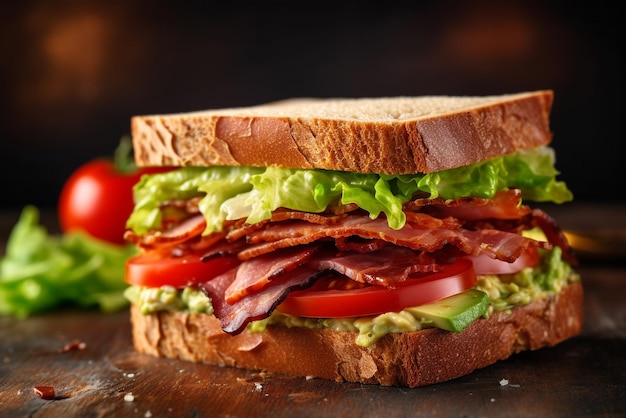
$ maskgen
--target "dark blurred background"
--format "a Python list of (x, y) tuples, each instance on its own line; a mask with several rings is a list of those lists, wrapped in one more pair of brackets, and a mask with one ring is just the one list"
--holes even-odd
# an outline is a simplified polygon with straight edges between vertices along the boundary
[(342, 97), (442, 94), (463, 95), (497, 94), (549, 88), (556, 93), (551, 122), (558, 168), (579, 201), (624, 201), (624, 98), (623, 31), (626, 20), (619, 2), (477, 1), (358, 2), (354, 1), (316, 2), (269, 1), (263, 2), (103, 1), (63, 0), (2, 2), (0, 9), (1, 76), (0, 167), (2, 186), (0, 209), (18, 209), (28, 203), (53, 209), (64, 181), (79, 165), (95, 157), (112, 154), (122, 135), (129, 133), (130, 116), (138, 114), (165, 113), (248, 105), (296, 96)]

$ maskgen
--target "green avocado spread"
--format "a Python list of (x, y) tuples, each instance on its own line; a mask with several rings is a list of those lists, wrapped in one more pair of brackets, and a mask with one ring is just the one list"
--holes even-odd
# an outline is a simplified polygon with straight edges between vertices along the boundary
[[(363, 346), (368, 346), (388, 333), (410, 332), (428, 328), (437, 327), (451, 331), (460, 332), (473, 321), (481, 317), (487, 318), (493, 311), (506, 311), (518, 306), (526, 305), (535, 300), (550, 297), (559, 292), (561, 288), (580, 279), (568, 263), (562, 260), (560, 248), (556, 247), (550, 251), (541, 251), (541, 263), (533, 268), (528, 268), (514, 274), (506, 275), (479, 275), (476, 285), (470, 290), (446, 299), (445, 312), (441, 310), (442, 304), (437, 302), (419, 307), (407, 308), (399, 312), (390, 312), (370, 317), (348, 318), (306, 318), (283, 314), (276, 311), (268, 318), (250, 323), (247, 328), (253, 332), (263, 332), (267, 326), (280, 325), (290, 327), (320, 328), (357, 333), (356, 344)], [(125, 295), (132, 303), (138, 306), (144, 315), (159, 311), (187, 311), (192, 313), (213, 314), (210, 300), (201, 290), (189, 288), (179, 289), (169, 286), (157, 288), (148, 288), (133, 286), (126, 290)]]

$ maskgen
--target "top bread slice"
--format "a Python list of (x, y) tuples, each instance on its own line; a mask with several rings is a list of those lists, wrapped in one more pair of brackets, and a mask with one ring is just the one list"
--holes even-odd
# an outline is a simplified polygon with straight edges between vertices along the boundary
[(553, 99), (553, 91), (544, 90), (515, 94), (478, 97), (472, 96), (439, 96), (345, 99), (293, 99), (257, 106), (165, 115), (137, 116), (132, 118), (132, 132), (136, 163), (140, 166), (273, 166), (291, 168), (313, 168), (367, 173), (394, 174), (429, 173), (463, 166), (521, 150), (534, 148), (550, 143), (552, 136), (549, 126), (549, 117)]

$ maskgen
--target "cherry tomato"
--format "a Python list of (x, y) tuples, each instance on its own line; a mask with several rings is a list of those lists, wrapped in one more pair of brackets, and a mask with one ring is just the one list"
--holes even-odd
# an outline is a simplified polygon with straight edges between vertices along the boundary
[(124, 244), (123, 236), (126, 222), (134, 207), (132, 188), (138, 182), (142, 175), (167, 171), (167, 168), (142, 168), (129, 173), (118, 172), (112, 160), (99, 159), (87, 163), (78, 168), (67, 180), (61, 192), (58, 210), (61, 229), (65, 232), (81, 230), (96, 238), (116, 244)]
[(512, 274), (518, 272), (527, 267), (535, 267), (540, 261), (539, 255), (536, 248), (532, 247), (528, 247), (513, 263), (494, 259), (486, 255), (471, 256), (463, 257), (472, 261), (476, 274)]
[(205, 262), (201, 260), (200, 256), (193, 254), (172, 258), (149, 253), (131, 257), (126, 264), (126, 282), (133, 285), (152, 287), (159, 287), (165, 285), (181, 288), (209, 280), (223, 273), (239, 264), (239, 260), (235, 257), (218, 257)]
[(351, 317), (373, 315), (389, 312), (396, 312), (408, 307), (418, 306), (448, 297), (466, 290), (475, 285), (476, 277), (470, 260), (464, 259), (459, 259), (453, 264), (444, 266), (442, 271), (434, 273), (421, 275), (407, 280), (400, 286), (394, 289), (389, 289), (379, 286), (370, 286), (346, 290), (316, 290), (310, 289), (291, 292), (277, 308), (279, 312), (305, 317), (326, 318)]

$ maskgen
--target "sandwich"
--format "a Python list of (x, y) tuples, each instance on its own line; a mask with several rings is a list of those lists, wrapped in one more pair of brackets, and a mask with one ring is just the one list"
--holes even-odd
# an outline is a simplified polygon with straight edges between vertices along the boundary
[(555, 219), (527, 202), (566, 203), (574, 197), (564, 182), (558, 180), (549, 121), (554, 92), (547, 90), (481, 97), (449, 96), (331, 99), (299, 98), (254, 106), (165, 115), (135, 116), (131, 124), (137, 166), (169, 166), (173, 170), (143, 177), (134, 187), (135, 208), (127, 223), (126, 240), (138, 246), (139, 254), (129, 260), (125, 269), (134, 347), (140, 353), (272, 373), (387, 386), (417, 387), (455, 379), (523, 351), (552, 346), (580, 334), (583, 320), (583, 289), (572, 250)]

